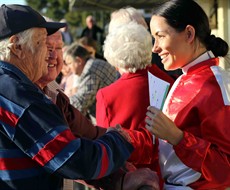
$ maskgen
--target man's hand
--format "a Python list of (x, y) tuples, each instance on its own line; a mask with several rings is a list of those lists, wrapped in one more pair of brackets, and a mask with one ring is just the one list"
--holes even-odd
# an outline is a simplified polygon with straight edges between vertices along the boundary
[(114, 127), (109, 127), (106, 132), (112, 131), (116, 131), (120, 133), (128, 142), (132, 144), (132, 140), (129, 134), (125, 129), (121, 127), (122, 126), (118, 124)]
[(156, 172), (153, 171), (148, 168), (141, 168), (137, 169), (130, 163), (126, 163), (124, 167), (123, 168), (118, 170), (112, 174), (106, 177), (95, 180), (81, 181), (83, 180), (77, 180), (77, 182), (79, 182), (90, 187), (103, 190), (160, 190), (159, 185), (159, 180)]
[(124, 178), (123, 186), (123, 190), (160, 190), (159, 184), (159, 180), (156, 172), (153, 171), (148, 168), (140, 168), (134, 171), (127, 172)]

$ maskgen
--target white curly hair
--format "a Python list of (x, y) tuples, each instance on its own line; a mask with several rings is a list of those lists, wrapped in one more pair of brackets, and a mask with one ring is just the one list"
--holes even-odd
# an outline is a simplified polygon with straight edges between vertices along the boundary
[(111, 13), (111, 17), (109, 25), (108, 32), (110, 32), (120, 25), (126, 24), (132, 21), (137, 22), (137, 23), (142, 25), (146, 28), (148, 28), (148, 26), (142, 14), (136, 9), (132, 7), (125, 7), (127, 8), (122, 8), (115, 11)]
[(113, 29), (107, 36), (104, 42), (103, 51), (104, 49), (104, 56), (109, 63), (115, 67), (121, 69), (125, 72), (130, 72), (135, 73), (137, 70), (146, 68), (147, 66), (151, 64), (152, 52), (152, 39), (151, 35), (147, 29), (142, 25), (138, 24), (133, 21), (126, 24), (121, 25)]

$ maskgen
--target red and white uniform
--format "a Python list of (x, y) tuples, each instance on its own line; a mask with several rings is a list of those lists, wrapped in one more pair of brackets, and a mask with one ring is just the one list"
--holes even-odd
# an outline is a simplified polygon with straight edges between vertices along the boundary
[(162, 175), (165, 180), (165, 189), (209, 189), (222, 190), (230, 186), (230, 127), (229, 123), (230, 117), (230, 74), (218, 66), (219, 59), (214, 57), (211, 51), (208, 51), (192, 62), (182, 68), (183, 74), (175, 82), (166, 100), (163, 111), (184, 133), (184, 137), (178, 145), (173, 146), (163, 140), (159, 140), (160, 151), (159, 156)]

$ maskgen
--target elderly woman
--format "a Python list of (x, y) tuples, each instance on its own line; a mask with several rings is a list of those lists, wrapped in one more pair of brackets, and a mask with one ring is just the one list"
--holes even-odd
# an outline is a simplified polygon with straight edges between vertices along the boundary
[(136, 143), (137, 146), (147, 146), (141, 151), (133, 154), (130, 160), (133, 163), (138, 167), (145, 165), (152, 168), (154, 166), (150, 164), (157, 158), (153, 156), (154, 148), (152, 140), (152, 136), (144, 127), (143, 122), (145, 118), (145, 114), (148, 106), (149, 106), (148, 77), (148, 71), (152, 72), (162, 78), (166, 75), (156, 72), (155, 67), (151, 65), (151, 57), (152, 39), (150, 34), (145, 27), (135, 22), (128, 22), (130, 23), (119, 26), (108, 34), (104, 43), (104, 55), (108, 62), (115, 67), (121, 75), (119, 79), (110, 85), (99, 90), (97, 94), (96, 115), (97, 125), (108, 127), (113, 124), (118, 123), (124, 128), (128, 130), (133, 139), (138, 139)]

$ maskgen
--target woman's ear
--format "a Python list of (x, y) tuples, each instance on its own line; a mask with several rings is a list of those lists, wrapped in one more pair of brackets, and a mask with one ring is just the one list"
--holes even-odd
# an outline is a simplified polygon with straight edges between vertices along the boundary
[(189, 25), (187, 25), (185, 29), (186, 35), (186, 37), (189, 43), (190, 41), (190, 43), (193, 42), (195, 39), (195, 30), (193, 26)]
[(24, 59), (25, 57), (25, 52), (23, 50), (22, 46), (17, 43), (18, 41), (18, 37), (15, 35), (14, 35), (9, 38), (10, 42), (12, 45), (10, 49), (11, 49), (11, 53), (21, 59)]

